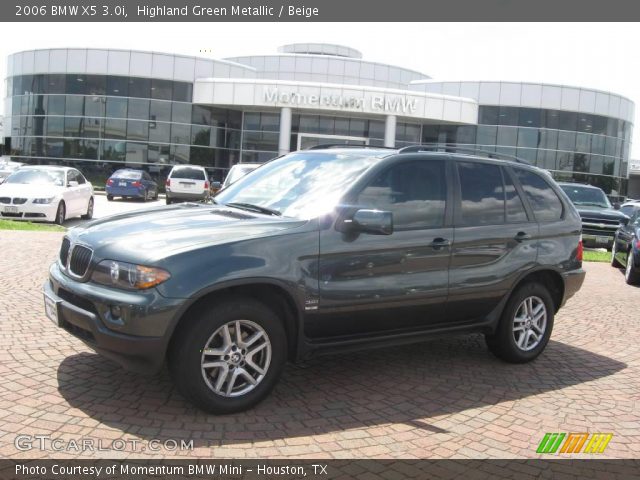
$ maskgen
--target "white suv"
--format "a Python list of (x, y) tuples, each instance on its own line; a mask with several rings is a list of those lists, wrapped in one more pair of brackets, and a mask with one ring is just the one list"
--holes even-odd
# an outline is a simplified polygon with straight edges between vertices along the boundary
[(200, 201), (207, 200), (210, 196), (210, 187), (205, 168), (200, 166), (192, 165), (175, 165), (172, 169), (166, 181), (166, 204), (170, 204), (174, 201), (184, 200), (193, 201)]

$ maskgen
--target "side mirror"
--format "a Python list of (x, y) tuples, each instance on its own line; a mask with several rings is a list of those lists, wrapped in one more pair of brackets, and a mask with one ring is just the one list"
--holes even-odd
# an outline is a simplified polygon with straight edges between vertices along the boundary
[(619, 202), (615, 202), (613, 203), (613, 207), (615, 210), (619, 210), (621, 208), (621, 204)]
[(72, 180), (68, 182), (68, 187), (76, 187), (80, 184), (76, 181)]
[(361, 209), (356, 211), (351, 220), (345, 220), (345, 224), (351, 225), (351, 229), (359, 232), (380, 235), (391, 235), (393, 232), (393, 216), (391, 212), (387, 211)]

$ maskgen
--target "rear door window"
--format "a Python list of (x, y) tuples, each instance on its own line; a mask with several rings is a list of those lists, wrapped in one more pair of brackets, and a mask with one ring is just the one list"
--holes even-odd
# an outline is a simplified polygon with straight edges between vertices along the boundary
[(531, 171), (518, 168), (514, 168), (517, 177), (520, 182), (538, 222), (549, 222), (561, 220), (563, 213), (563, 206), (560, 199), (547, 180), (540, 175)]
[(487, 225), (497, 225), (505, 223), (505, 194), (501, 170), (498, 165), (472, 162), (459, 162), (457, 166), (461, 192), (461, 206), (459, 214), (459, 223), (464, 226)]
[(178, 169), (174, 169), (171, 174), (171, 178), (178, 179), (205, 180), (205, 175), (202, 169), (186, 167), (183, 167)]

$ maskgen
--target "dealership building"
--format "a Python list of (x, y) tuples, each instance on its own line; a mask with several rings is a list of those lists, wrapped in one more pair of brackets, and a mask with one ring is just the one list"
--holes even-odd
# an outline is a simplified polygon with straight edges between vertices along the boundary
[(154, 52), (94, 49), (45, 49), (20, 52), (8, 56), (4, 111), (4, 146), (14, 160), (30, 163), (75, 165), (98, 185), (115, 169), (125, 166), (144, 168), (162, 179), (172, 164), (203, 164), (214, 178), (222, 179), (229, 167), (237, 162), (262, 162), (284, 153), (320, 144), (343, 143), (401, 147), (420, 143), (438, 145), (445, 149), (480, 150), (519, 157), (548, 170), (558, 179), (595, 184), (614, 196), (628, 193), (628, 165), (635, 104), (617, 93), (563, 85), (499, 81), (439, 81), (412, 69), (369, 61), (353, 48), (329, 44), (293, 44), (280, 47), (277, 54), (234, 57), (218, 60)]

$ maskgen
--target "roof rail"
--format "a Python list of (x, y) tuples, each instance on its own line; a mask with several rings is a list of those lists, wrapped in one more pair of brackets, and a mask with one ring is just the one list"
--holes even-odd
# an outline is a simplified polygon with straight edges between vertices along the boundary
[[(533, 165), (528, 161), (512, 155), (505, 154), (479, 149), (460, 147), (456, 144), (450, 144), (434, 143), (432, 144), (428, 144), (412, 145), (399, 149), (398, 153), (414, 153), (426, 151), (449, 153), (467, 153), (481, 156), (483, 155), (489, 158), (508, 160), (528, 165)], [(454, 152), (447, 151), (446, 149), (454, 150)]]
[(393, 147), (378, 146), (370, 145), (344, 144), (337, 144), (321, 144), (309, 147), (305, 150), (314, 150), (336, 148), (363, 148), (382, 149), (397, 150), (397, 148)]

